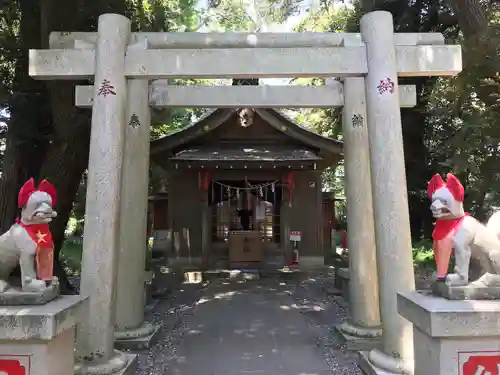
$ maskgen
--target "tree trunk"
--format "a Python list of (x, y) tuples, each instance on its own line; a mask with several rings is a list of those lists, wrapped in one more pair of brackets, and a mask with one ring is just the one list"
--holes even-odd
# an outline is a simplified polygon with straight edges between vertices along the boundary
[(376, 0), (362, 0), (360, 1), (361, 9), (362, 13), (364, 14), (370, 12), (375, 6)]
[[(47, 85), (50, 96), (54, 128), (53, 141), (41, 168), (40, 177), (45, 178), (52, 182), (57, 190), (58, 196), (56, 208), (59, 216), (51, 223), (51, 230), (54, 241), (55, 251), (55, 271), (61, 282), (61, 289), (63, 293), (71, 293), (75, 290), (69, 282), (59, 259), (60, 251), (64, 242), (67, 223), (72, 211), (74, 201), (83, 174), (87, 168), (89, 151), (91, 111), (75, 108), (75, 86), (86, 82), (56, 81), (48, 81)], [(89, 18), (96, 19), (96, 14), (89, 14), (78, 7), (80, 2), (76, 0), (66, 0), (62, 2), (55, 0), (46, 0), (43, 9), (43, 14), (46, 21), (42, 34), (48, 35), (50, 31), (70, 31), (86, 29)], [(125, 9), (124, 0), (100, 0), (98, 10), (123, 14)]]
[(0, 229), (2, 233), (9, 229), (19, 212), (17, 205), (17, 196), (19, 189), (26, 179), (37, 176), (48, 142), (47, 134), (50, 130), (50, 114), (47, 110), (46, 94), (43, 82), (34, 80), (29, 75), (29, 49), (40, 48), (40, 7), (38, 2), (20, 0), (19, 4), (21, 16), (20, 31), (20, 49), (16, 63), (13, 89), (16, 94), (12, 98), (10, 105), (11, 116), (7, 133), (6, 146), (2, 168), (2, 176), (0, 180)]
[[(83, 174), (87, 166), (90, 136), (89, 115), (85, 113), (77, 115), (68, 111), (66, 104), (52, 100), (54, 109), (58, 108), (60, 114), (64, 113), (68, 116), (66, 124), (72, 124), (73, 132), (70, 136), (64, 135), (54, 142), (48, 153), (41, 170), (40, 176), (54, 182), (58, 195), (56, 210), (59, 216), (50, 224), (55, 248), (55, 260), (54, 269), (60, 281), (62, 292), (67, 293), (73, 292), (73, 288), (69, 282), (60, 261), (60, 251), (65, 239), (65, 230), (72, 211), (74, 200)], [(55, 99), (54, 91), (64, 92), (60, 86), (50, 91)], [(60, 121), (65, 121), (61, 117)]]
[[(55, 248), (54, 266), (55, 274), (59, 278), (62, 292), (66, 294), (75, 292), (60, 262), (60, 251), (65, 239), (65, 231), (71, 212), (74, 199), (83, 173), (86, 169), (90, 134), (90, 112), (74, 107), (74, 97), (75, 87), (78, 82), (66, 81), (48, 81), (46, 85), (49, 93), (53, 124), (53, 132), (52, 141), (40, 170), (40, 177), (48, 179), (55, 186), (58, 196), (57, 203), (55, 208), (59, 216), (50, 224)], [(80, 30), (81, 18), (78, 0), (66, 0), (62, 2), (55, 0), (47, 0), (43, 2), (42, 15), (44, 22), (41, 35), (48, 36), (51, 31), (69, 31)]]
[(486, 13), (479, 0), (447, 0), (457, 18), (459, 23), (460, 28), (466, 39), (474, 37), (477, 35), (482, 35), (485, 30), (487, 29), (488, 25)]
[(478, 97), (484, 104), (488, 108), (493, 111), (500, 112), (496, 93), (492, 93), (492, 84), (485, 85), (478, 83), (478, 78), (482, 81), (487, 80), (498, 86), (500, 82), (497, 71), (498, 71), (499, 57), (497, 51), (499, 40), (498, 35), (494, 28), (489, 27), (488, 16), (486, 10), (482, 6), (479, 0), (447, 0), (450, 5), (458, 20), (460, 28), (465, 38), (463, 45), (464, 52), (463, 56), (464, 64), (462, 75), (475, 84), (475, 89)]
[(0, 228), (2, 233), (6, 232), (14, 222), (14, 220), (19, 213), (17, 206), (17, 196), (20, 186), (22, 166), (22, 151), (11, 139), (11, 135), (8, 131), (3, 163), (2, 174), (0, 182)]

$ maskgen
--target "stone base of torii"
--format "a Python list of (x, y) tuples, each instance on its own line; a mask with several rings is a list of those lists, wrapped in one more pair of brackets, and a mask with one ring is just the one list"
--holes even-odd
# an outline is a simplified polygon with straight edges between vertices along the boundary
[[(155, 328), (144, 321), (144, 272), (149, 151), (150, 106), (249, 107), (269, 106), (280, 107), (324, 107), (343, 106), (343, 119), (350, 241), (350, 291), (352, 320), (342, 328), (354, 334), (382, 336), (382, 347), (364, 354), (371, 369), (388, 373), (414, 373), (412, 324), (397, 314), (397, 294), (414, 290), (414, 283), (400, 107), (415, 105), (415, 91), (412, 86), (401, 90), (397, 77), (455, 75), (461, 71), (461, 46), (444, 45), (442, 34), (394, 34), (391, 13), (372, 11), (361, 18), (361, 34), (321, 33), (274, 34), (131, 33), (129, 20), (121, 15), (107, 14), (100, 16), (97, 33), (52, 33), (50, 50), (30, 50), (30, 75), (38, 79), (94, 79), (94, 87), (77, 87), (77, 106), (92, 106), (92, 121), (81, 290), (82, 294), (89, 297), (88, 312), (82, 315), (77, 338), (78, 374), (118, 374), (133, 368), (133, 360), (114, 349), (115, 336), (126, 336), (128, 332), (152, 333)], [(220, 78), (258, 77), (340, 77), (343, 82), (329, 82), (323, 87), (229, 87), (225, 88), (149, 86), (148, 80), (190, 77)]]

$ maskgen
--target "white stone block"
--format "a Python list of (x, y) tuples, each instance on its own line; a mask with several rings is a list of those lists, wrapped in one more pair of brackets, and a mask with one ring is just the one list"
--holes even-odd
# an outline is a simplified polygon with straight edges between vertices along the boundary
[[(153, 83), (150, 87), (149, 102), (152, 107), (178, 107), (235, 108), (249, 107), (254, 108), (332, 108), (343, 107), (344, 101), (342, 82), (335, 81), (326, 86), (186, 86), (173, 86), (160, 83)], [(93, 99), (93, 86), (76, 86), (75, 105), (78, 107), (91, 108)], [(414, 107), (416, 103), (416, 87), (411, 85), (400, 86), (399, 97), (401, 107), (406, 108)]]
[(144, 52), (128, 51), (126, 59), (126, 72), (129, 77), (157, 79), (170, 77), (183, 78), (245, 78), (250, 76), (257, 78), (288, 77), (347, 76), (363, 74), (367, 72), (365, 48), (361, 47), (319, 47), (317, 48), (263, 48), (255, 49), (251, 48), (233, 49), (191, 49), (149, 50)]
[(454, 301), (417, 292), (408, 292), (398, 294), (398, 312), (404, 317), (413, 323), (414, 351), (415, 359), (415, 375), (444, 374), (473, 375), (490, 375), (497, 374), (500, 366), (500, 332), (497, 325), (500, 320), (500, 301), (480, 301), (476, 300)]
[(33, 339), (44, 340), (51, 340), (62, 332), (75, 326), (78, 321), (78, 312), (85, 298), (80, 296), (62, 296), (44, 305), (34, 306), (0, 306), (0, 340), (29, 340)]
[[(368, 73), (365, 46), (353, 47), (284, 48), (202, 49), (186, 49), (137, 51), (137, 49), (128, 49), (125, 61), (125, 75), (130, 78), (141, 78), (156, 79), (176, 77), (181, 78), (244, 78), (250, 76), (258, 78), (281, 77), (333, 77), (356, 76)], [(462, 69), (461, 56), (461, 46), (396, 46), (398, 76), (408, 76), (456, 75)], [(77, 50), (30, 50), (30, 76), (41, 79), (66, 79), (91, 78), (95, 71), (95, 51), (86, 49)]]
[(77, 322), (80, 308), (85, 299), (80, 296), (62, 296), (44, 305), (36, 306), (7, 306), (0, 308), (0, 374), (15, 375), (19, 374), (32, 375), (66, 375), (73, 374), (75, 341), (75, 326)]
[[(132, 33), (132, 41), (139, 41), (146, 40), (151, 48), (273, 48), (304, 47), (325, 47), (340, 46), (344, 40), (351, 42), (361, 41), (361, 35), (357, 33), (304, 32), (296, 33), (239, 33), (235, 32), (221, 33), (171, 32), (159, 33), (149, 32)], [(75, 32), (69, 33), (51, 32), (49, 44), (51, 48), (74, 48), (74, 41), (79, 40), (95, 44), (97, 39), (97, 32)], [(444, 36), (440, 33), (396, 33), (395, 40), (397, 45), (419, 45), (444, 44)]]
[(454, 76), (461, 72), (462, 68), (462, 51), (460, 45), (447, 45), (445, 46), (402, 46), (396, 47), (396, 65), (399, 77), (426, 76)]
[(344, 100), (341, 86), (334, 87), (320, 86), (155, 86), (153, 83), (151, 100), (155, 107), (195, 107), (218, 108), (239, 108), (243, 107), (260, 108), (317, 108), (338, 107), (342, 105)]
[(40, 78), (48, 80), (64, 80), (87, 79), (92, 78), (95, 73), (95, 50), (87, 49), (79, 49), (75, 50), (29, 50), (29, 57), (30, 62), (29, 67), (29, 73), (32, 78)]

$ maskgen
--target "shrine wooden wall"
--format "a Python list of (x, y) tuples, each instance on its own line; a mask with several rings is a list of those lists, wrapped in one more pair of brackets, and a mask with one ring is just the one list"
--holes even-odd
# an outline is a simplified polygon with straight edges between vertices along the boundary
[(322, 205), (321, 171), (305, 171), (303, 172), (297, 172), (295, 176), (295, 187), (292, 193), (292, 207), (286, 210), (291, 231), (301, 231), (300, 256), (323, 256), (323, 243), (322, 228), (323, 224)]
[[(173, 231), (178, 237), (178, 242), (174, 240), (173, 247), (170, 253), (170, 259), (174, 260), (177, 256), (176, 248), (179, 250), (179, 257), (184, 258), (190, 257), (195, 258), (202, 258), (202, 215), (201, 192), (198, 187), (198, 170), (169, 170), (169, 189), (168, 222)], [(301, 231), (300, 256), (323, 256), (323, 223), (321, 183), (321, 171), (298, 171), (295, 175), (295, 181), (292, 196), (292, 207), (287, 207), (282, 212), (282, 229), (284, 229), (283, 223), (287, 223), (290, 231)], [(283, 232), (281, 248), (285, 249), (287, 238)], [(233, 176), (239, 171), (232, 171)], [(262, 174), (267, 174), (265, 170)]]
[(163, 199), (159, 200), (155, 200), (153, 204), (154, 208), (152, 214), (153, 230), (166, 230), (170, 229), (168, 218), (168, 199)]
[[(194, 170), (173, 170), (169, 171), (169, 203), (168, 207), (169, 215), (169, 223), (174, 235), (173, 248), (170, 254), (170, 258), (174, 258), (178, 255), (185, 258), (190, 256), (194, 258), (201, 257), (202, 239), (202, 226), (201, 195), (198, 186), (198, 171)], [(175, 240), (175, 236), (178, 236), (178, 241)], [(176, 254), (178, 249), (181, 254)], [(189, 233), (185, 230), (188, 229)]]

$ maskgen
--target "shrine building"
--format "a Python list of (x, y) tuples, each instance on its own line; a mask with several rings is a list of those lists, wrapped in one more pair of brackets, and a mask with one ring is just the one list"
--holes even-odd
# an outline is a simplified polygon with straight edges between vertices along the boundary
[(321, 136), (299, 125), (275, 110), (269, 109), (217, 109), (187, 128), (151, 142), (151, 162), (167, 171), (168, 191), (150, 197), (150, 222), (155, 248), (166, 250), (169, 264), (179, 263), (207, 267), (229, 262), (229, 266), (244, 267), (282, 259), (286, 264), (294, 261), (298, 254), (300, 264), (305, 266), (323, 264), (325, 251), (331, 248), (331, 231), (335, 225), (333, 198), (322, 192), (321, 173), (328, 167), (335, 167), (342, 158), (343, 142)]

